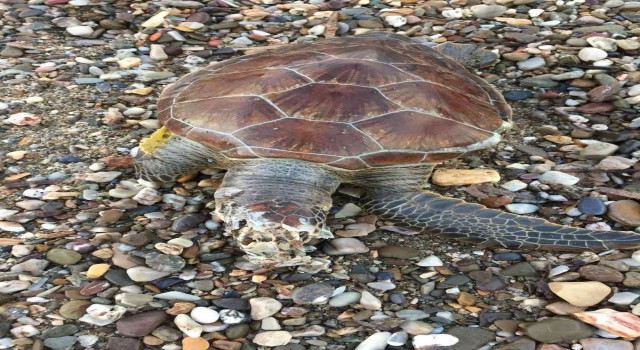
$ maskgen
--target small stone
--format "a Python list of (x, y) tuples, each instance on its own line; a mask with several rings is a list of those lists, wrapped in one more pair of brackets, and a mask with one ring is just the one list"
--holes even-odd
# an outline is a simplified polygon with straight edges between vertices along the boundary
[(63, 350), (72, 348), (74, 344), (78, 341), (78, 337), (74, 336), (64, 336), (62, 337), (47, 337), (43, 342), (46, 347), (55, 350)]
[(571, 186), (576, 184), (580, 179), (572, 175), (567, 174), (559, 171), (547, 171), (539, 177), (539, 181), (546, 184), (553, 185)]
[(291, 333), (286, 331), (268, 331), (259, 333), (254, 337), (253, 342), (258, 345), (272, 347), (286, 345), (291, 341), (292, 337)]
[(141, 59), (137, 57), (127, 57), (118, 61), (118, 64), (121, 69), (128, 69), (136, 67), (140, 65), (141, 63)]
[(624, 340), (607, 339), (599, 338), (588, 338), (580, 340), (580, 344), (583, 346), (583, 350), (634, 350), (634, 347), (632, 343)]
[(60, 307), (58, 311), (60, 315), (67, 319), (75, 320), (79, 319), (84, 315), (86, 310), (91, 304), (91, 302), (86, 300), (70, 300)]
[(245, 314), (239, 311), (235, 310), (221, 310), (219, 313), (221, 321), (226, 324), (237, 324), (245, 321)]
[(359, 207), (352, 203), (348, 203), (333, 216), (337, 219), (350, 217), (355, 216), (362, 212), (362, 208)]
[(584, 265), (578, 269), (578, 273), (586, 279), (594, 281), (605, 282), (622, 282), (625, 276), (620, 272), (612, 268), (606, 266), (598, 265)]
[(432, 183), (441, 186), (456, 186), (486, 183), (491, 183), (500, 181), (500, 176), (498, 172), (492, 169), (437, 169), (433, 174), (431, 179)]
[(162, 45), (161, 45), (154, 44), (150, 45), (150, 50), (149, 55), (151, 59), (156, 61), (160, 61), (168, 59), (168, 55), (165, 53), (164, 48)]
[(381, 310), (382, 306), (382, 302), (377, 298), (373, 295), (367, 291), (363, 291), (361, 294), (360, 300), (360, 304), (362, 304), (365, 309), (370, 310)]
[(10, 294), (13, 293), (21, 291), (27, 289), (32, 284), (28, 281), (15, 280), (13, 281), (0, 281), (0, 293)]
[(408, 340), (408, 335), (406, 332), (400, 331), (401, 332), (396, 332), (394, 333), (388, 338), (387, 343), (388, 345), (396, 347), (401, 347), (405, 345)]
[(327, 242), (324, 246), (324, 250), (326, 254), (333, 255), (340, 255), (361, 254), (366, 253), (370, 250), (361, 241), (355, 238), (348, 238), (339, 238), (333, 239)]
[(266, 297), (260, 297), (256, 298), (253, 298), (249, 301), (251, 306), (251, 316), (253, 320), (261, 320), (265, 318), (273, 315), (279, 311), (282, 307), (281, 303), (275, 299)]
[(219, 318), (219, 313), (212, 309), (205, 307), (196, 307), (190, 312), (190, 316), (197, 322), (201, 324), (208, 324), (216, 322)]
[(430, 256), (423, 258), (415, 264), (422, 267), (431, 267), (444, 266), (444, 264), (442, 260), (438, 257), (434, 255), (430, 255)]
[(615, 293), (612, 297), (608, 299), (608, 302), (618, 305), (629, 305), (633, 303), (640, 295), (635, 293), (629, 292), (617, 292), (619, 293)]
[(170, 272), (161, 271), (157, 271), (147, 267), (141, 266), (138, 266), (127, 269), (127, 274), (133, 281), (140, 282), (147, 282), (155, 280), (169, 275)]
[(417, 249), (410, 247), (394, 245), (386, 245), (388, 246), (381, 247), (378, 251), (379, 256), (385, 258), (408, 259), (415, 258), (413, 257), (417, 257), (421, 254)]
[(408, 321), (400, 325), (400, 326), (404, 331), (411, 335), (425, 335), (430, 333), (433, 331), (433, 327), (426, 322), (418, 321)]
[(585, 307), (593, 306), (601, 301), (611, 293), (611, 288), (601, 282), (593, 281), (588, 282), (552, 282), (548, 284), (552, 292), (571, 304), (576, 306)]
[(585, 310), (587, 308), (583, 307), (580, 307), (572, 305), (566, 302), (557, 302), (549, 304), (548, 305), (544, 307), (550, 311), (557, 315), (569, 315), (576, 312), (580, 312)]
[(88, 270), (87, 271), (87, 277), (90, 278), (98, 278), (105, 274), (108, 270), (109, 270), (110, 266), (109, 264), (95, 264), (91, 266), (90, 266)]
[(155, 329), (168, 320), (167, 314), (161, 310), (154, 310), (126, 317), (121, 319), (116, 322), (116, 327), (121, 335), (132, 337), (140, 337), (148, 335)]
[(361, 295), (359, 292), (345, 292), (333, 297), (329, 301), (329, 305), (333, 307), (342, 307), (350, 305), (359, 302)]
[(182, 292), (174, 291), (169, 291), (171, 292), (167, 292), (154, 295), (154, 298), (166, 300), (171, 300), (192, 301), (197, 301), (201, 299), (199, 296)]
[(546, 65), (546, 61), (541, 57), (533, 57), (531, 58), (523, 61), (517, 62), (517, 65), (520, 70), (526, 71), (538, 69), (543, 67)]
[(104, 326), (112, 323), (116, 321), (122, 317), (126, 311), (125, 307), (114, 305), (109, 305), (93, 304), (86, 309), (86, 314), (79, 319), (79, 321), (99, 326)]
[(298, 304), (322, 304), (328, 301), (331, 296), (332, 296), (335, 289), (332, 285), (325, 283), (313, 283), (296, 289), (292, 292), (291, 297), (294, 302)]
[(152, 205), (162, 200), (162, 193), (154, 189), (150, 188), (144, 188), (138, 192), (132, 199), (139, 203), (143, 205)]
[(125, 350), (123, 349), (132, 350), (143, 350), (143, 343), (139, 340), (134, 338), (114, 337), (112, 336), (108, 338), (107, 350)]
[(581, 150), (580, 154), (583, 158), (591, 160), (599, 160), (611, 155), (617, 150), (618, 150), (619, 146), (610, 143), (602, 142), (596, 142), (589, 145)]
[(105, 183), (110, 182), (117, 178), (118, 177), (123, 173), (120, 172), (115, 171), (111, 172), (100, 172), (90, 173), (86, 176), (85, 180), (91, 182)]
[(368, 337), (357, 346), (354, 350), (384, 350), (387, 346), (388, 341), (391, 336), (391, 332), (376, 332)]
[(539, 209), (539, 207), (535, 205), (531, 204), (521, 203), (511, 203), (513, 204), (509, 204), (505, 205), (505, 207), (509, 212), (517, 214), (529, 214), (537, 212)]
[(458, 343), (459, 339), (453, 335), (447, 334), (431, 334), (427, 335), (419, 335), (414, 337), (412, 342), (414, 349), (419, 350), (425, 350), (440, 347), (447, 347), (452, 346)]
[(623, 225), (627, 226), (636, 227), (640, 226), (640, 205), (638, 202), (631, 200), (621, 200), (610, 204), (608, 207), (607, 216), (613, 220)]
[(608, 57), (608, 56), (607, 52), (601, 49), (593, 47), (586, 47), (588, 48), (584, 48), (579, 51), (578, 56), (582, 61), (588, 62), (592, 62), (602, 60)]
[(545, 343), (550, 343), (569, 342), (573, 340), (581, 339), (589, 337), (593, 334), (593, 330), (588, 326), (581, 322), (569, 318), (559, 317), (551, 317), (531, 324), (526, 329), (527, 335), (537, 341)]
[(65, 266), (68, 265), (73, 265), (80, 261), (82, 257), (82, 255), (72, 250), (59, 248), (55, 248), (47, 252), (46, 258), (47, 260), (56, 264)]
[(183, 338), (182, 343), (182, 349), (185, 350), (205, 350), (209, 349), (209, 343), (206, 339), (197, 337), (199, 338), (185, 337), (187, 338)]
[(610, 309), (602, 309), (594, 311), (585, 311), (572, 314), (572, 316), (583, 322), (590, 324), (598, 328), (623, 338), (636, 338), (640, 337), (640, 317), (628, 312), (620, 312)]
[(181, 270), (186, 264), (185, 260), (178, 256), (152, 252), (145, 255), (145, 263), (155, 271), (166, 272), (177, 272)]
[(498, 5), (487, 5), (481, 4), (483, 5), (476, 5), (471, 7), (472, 12), (475, 17), (483, 19), (491, 19), (495, 17), (498, 17), (502, 15), (506, 12), (508, 8), (504, 6)]
[(184, 314), (180, 314), (175, 317), (174, 322), (179, 329), (188, 337), (196, 338), (200, 337), (200, 336), (203, 331), (203, 327), (189, 316)]
[(607, 209), (604, 203), (600, 198), (594, 197), (583, 197), (578, 201), (577, 205), (577, 209), (582, 213), (592, 215), (603, 215)]
[(94, 31), (90, 26), (86, 26), (80, 25), (81, 26), (77, 26), (67, 27), (66, 30), (69, 34), (76, 36), (85, 37), (91, 36), (92, 35)]
[(513, 180), (508, 182), (501, 185), (499, 186), (507, 190), (512, 192), (516, 192), (521, 190), (527, 188), (527, 184), (519, 180)]

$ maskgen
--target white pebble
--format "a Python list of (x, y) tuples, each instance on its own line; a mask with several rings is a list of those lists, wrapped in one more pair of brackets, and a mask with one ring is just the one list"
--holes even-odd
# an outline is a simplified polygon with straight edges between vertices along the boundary
[(532, 204), (520, 203), (513, 203), (511, 204), (507, 204), (505, 207), (509, 212), (517, 214), (526, 214), (535, 213), (540, 208), (537, 206)]
[(197, 322), (201, 324), (207, 324), (215, 322), (219, 319), (219, 315), (217, 311), (206, 307), (197, 307), (192, 310), (190, 314), (191, 318)]

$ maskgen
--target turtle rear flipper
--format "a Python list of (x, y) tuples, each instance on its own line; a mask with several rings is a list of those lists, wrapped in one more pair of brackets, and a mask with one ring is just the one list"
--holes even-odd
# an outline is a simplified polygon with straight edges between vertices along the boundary
[(431, 192), (395, 192), (374, 190), (364, 199), (363, 208), (385, 220), (393, 221), (399, 225), (425, 232), (432, 232), (483, 246), (501, 246), (512, 249), (539, 249), (569, 251), (590, 249), (595, 250), (604, 250), (618, 248), (630, 249), (640, 247), (640, 234), (621, 231), (597, 231), (552, 224), (542, 219), (516, 215), (451, 198), (447, 198)]
[(485, 67), (493, 64), (498, 60), (499, 56), (494, 52), (473, 44), (465, 44), (448, 42), (435, 46), (435, 49), (444, 55), (452, 59), (467, 68), (476, 68)]

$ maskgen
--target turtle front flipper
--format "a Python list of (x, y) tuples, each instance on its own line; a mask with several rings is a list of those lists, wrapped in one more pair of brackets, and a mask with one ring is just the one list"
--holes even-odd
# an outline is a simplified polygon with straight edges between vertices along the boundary
[(182, 176), (196, 172), (207, 167), (215, 167), (215, 162), (212, 150), (200, 144), (185, 137), (173, 134), (166, 128), (162, 127), (141, 142), (140, 146), (132, 152), (135, 167), (139, 177), (147, 181), (160, 182), (171, 182)]
[(640, 247), (640, 234), (632, 232), (618, 231), (597, 231), (552, 224), (542, 219), (516, 215), (476, 204), (467, 203), (461, 200), (443, 197), (431, 192), (394, 192), (373, 190), (364, 200), (364, 209), (382, 218), (396, 223), (401, 226), (425, 232), (439, 233), (445, 236), (485, 246), (501, 246), (512, 249), (539, 249), (569, 251), (590, 249), (595, 250), (603, 250), (619, 248), (627, 249)]

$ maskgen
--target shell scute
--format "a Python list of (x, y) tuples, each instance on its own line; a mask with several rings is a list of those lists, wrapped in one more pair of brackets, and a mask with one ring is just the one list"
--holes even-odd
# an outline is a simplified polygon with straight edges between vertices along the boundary
[(272, 102), (291, 117), (313, 120), (343, 122), (351, 122), (382, 114), (401, 109), (400, 107), (383, 96), (380, 92), (373, 88), (351, 85), (314, 83), (284, 92), (266, 95)]
[(302, 119), (286, 118), (272, 122), (249, 127), (234, 133), (235, 136), (243, 140), (247, 145), (278, 150), (289, 150), (303, 154), (307, 153), (342, 156), (355, 156), (367, 152), (377, 151), (381, 149), (376, 142), (349, 124), (320, 122)]
[(323, 65), (314, 64), (299, 66), (295, 70), (317, 82), (323, 82), (367, 86), (380, 86), (415, 79), (412, 75), (390, 65), (372, 61), (341, 59), (327, 60)]
[[(232, 132), (245, 127), (286, 117), (284, 114), (266, 100), (258, 96), (228, 96), (223, 98), (213, 98), (201, 100), (178, 103), (174, 106), (173, 114), (175, 119), (183, 120), (192, 126), (216, 131), (227, 132)], [(183, 104), (188, 104), (188, 108), (181, 108)], [(210, 118), (213, 114), (217, 118)]]

